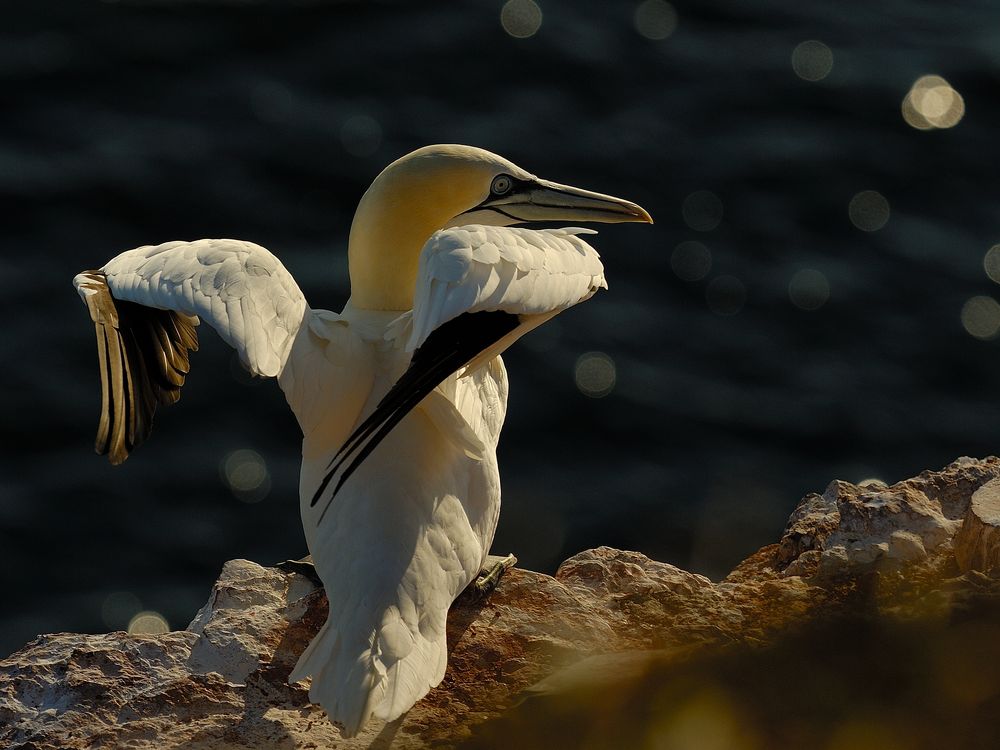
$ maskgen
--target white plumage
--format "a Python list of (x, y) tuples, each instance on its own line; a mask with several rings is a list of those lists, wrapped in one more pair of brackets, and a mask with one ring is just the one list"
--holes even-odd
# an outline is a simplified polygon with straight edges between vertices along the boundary
[[(250, 371), (259, 376), (274, 377), (279, 374), (307, 308), (305, 299), (293, 278), (275, 256), (261, 246), (240, 240), (210, 239), (191, 242), (176, 241), (136, 248), (118, 255), (101, 269), (115, 298), (158, 309), (171, 310), (206, 320), (238, 354)], [(82, 274), (74, 280), (79, 290)]]
[(409, 352), (418, 348), (432, 331), (465, 312), (502, 311), (523, 315), (541, 315), (562, 310), (586, 299), (599, 288), (607, 288), (598, 253), (577, 235), (597, 233), (593, 230), (579, 228), (532, 230), (514, 227), (470, 226), (439, 231), (431, 237), (420, 256), (413, 312), (413, 329), (406, 347)]
[[(555, 218), (613, 221), (649, 220), (635, 204), (538, 180), (497, 156), (474, 148), (448, 146), (423, 149), (389, 166), (363, 198), (351, 237), (352, 297), (340, 314), (310, 309), (293, 278), (270, 252), (252, 243), (233, 240), (173, 242), (131, 250), (74, 280), (97, 328), (104, 400), (97, 448), (119, 462), (146, 436), (156, 404), (175, 401), (187, 371), (187, 351), (197, 345), (185, 327), (206, 320), (235, 349), (252, 373), (276, 377), (303, 431), (300, 508), (308, 546), (330, 602), (329, 619), (305, 651), (289, 680), (312, 678), (310, 696), (351, 736), (373, 715), (390, 722), (441, 681), (446, 669), (446, 618), (451, 602), (480, 572), (496, 530), (501, 500), (496, 448), (506, 410), (507, 378), (499, 353), (528, 330), (606, 286), (599, 256), (580, 236), (584, 229), (533, 230), (506, 226), (459, 225), (463, 213), (505, 225), (558, 208)], [(385, 209), (403, 211), (408, 204), (413, 215), (391, 217), (399, 227), (387, 238)], [(442, 179), (449, 179), (447, 194), (428, 204), (425, 195)]]

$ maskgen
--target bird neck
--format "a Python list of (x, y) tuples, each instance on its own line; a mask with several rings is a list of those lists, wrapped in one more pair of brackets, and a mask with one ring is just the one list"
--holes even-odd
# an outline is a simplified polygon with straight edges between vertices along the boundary
[(390, 212), (362, 221), (360, 207), (352, 226), (348, 248), (351, 297), (354, 306), (362, 309), (406, 311), (412, 308), (420, 252), (428, 238), (440, 226), (429, 220), (419, 221)]
[(446, 226), (458, 215), (481, 201), (489, 184), (488, 166), (475, 162), (464, 164), (439, 163), (410, 156), (389, 166), (375, 180), (361, 199), (352, 224), (348, 249), (352, 299), (356, 307), (380, 310), (408, 310), (412, 308), (420, 253), (427, 241), (434, 232)]

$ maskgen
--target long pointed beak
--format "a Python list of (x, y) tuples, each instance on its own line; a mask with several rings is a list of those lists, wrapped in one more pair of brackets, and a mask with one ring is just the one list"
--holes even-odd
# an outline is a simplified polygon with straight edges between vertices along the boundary
[(654, 223), (647, 211), (633, 202), (611, 196), (543, 180), (535, 179), (507, 195), (487, 202), (483, 207), (495, 207), (510, 216), (524, 222), (555, 221), (603, 222), (607, 223), (630, 222)]

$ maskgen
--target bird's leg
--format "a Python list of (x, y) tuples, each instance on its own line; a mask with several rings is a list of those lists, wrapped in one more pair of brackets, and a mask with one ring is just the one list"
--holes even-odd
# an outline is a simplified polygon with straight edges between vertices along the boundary
[(278, 563), (274, 566), (288, 573), (297, 573), (304, 576), (309, 579), (318, 587), (322, 588), (324, 584), (319, 577), (311, 556), (307, 555), (297, 560), (286, 560)]
[(471, 585), (474, 596), (478, 599), (484, 598), (495, 590), (503, 574), (517, 563), (517, 559), (513, 554), (509, 554), (505, 557), (487, 555), (483, 569)]

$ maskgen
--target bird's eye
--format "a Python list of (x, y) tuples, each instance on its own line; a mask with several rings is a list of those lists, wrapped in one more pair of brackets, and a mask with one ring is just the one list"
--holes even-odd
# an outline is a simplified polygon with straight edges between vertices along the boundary
[(497, 196), (501, 196), (509, 192), (513, 186), (513, 180), (509, 175), (501, 174), (494, 178), (491, 185), (491, 193)]

